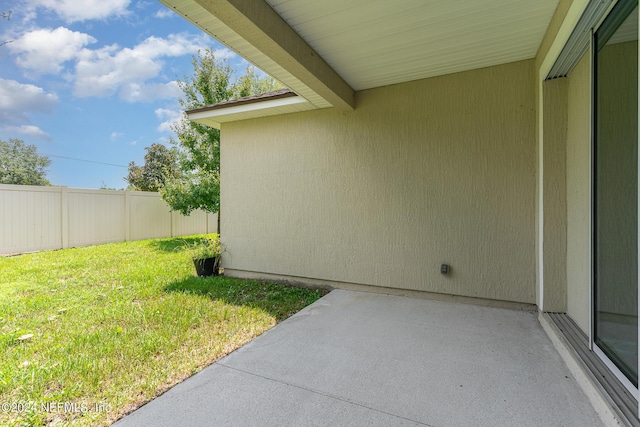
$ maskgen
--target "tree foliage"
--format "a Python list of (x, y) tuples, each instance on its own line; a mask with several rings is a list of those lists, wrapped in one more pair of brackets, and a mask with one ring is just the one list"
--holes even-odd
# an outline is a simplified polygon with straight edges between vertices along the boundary
[[(6, 11), (0, 12), (0, 18), (6, 19), (9, 20), (11, 19), (12, 11), (13, 10), (10, 10)], [(6, 40), (4, 41), (0, 41), (0, 47), (7, 44), (12, 42), (14, 40)]]
[[(220, 130), (187, 120), (186, 112), (172, 129), (177, 137), (170, 139), (180, 151), (179, 161), (182, 173), (178, 177), (166, 181), (161, 193), (172, 209), (187, 215), (196, 208), (211, 212), (219, 212), (220, 206)], [(253, 67), (247, 68), (245, 74), (236, 80), (233, 79), (233, 70), (226, 60), (216, 58), (212, 49), (207, 49), (192, 58), (194, 74), (177, 83), (184, 94), (179, 102), (184, 111), (250, 95), (258, 94), (282, 88), (280, 83), (269, 77), (260, 77)]]
[(0, 184), (7, 184), (30, 185), (52, 185), (46, 178), (47, 168), (51, 162), (47, 156), (37, 154), (37, 148), (33, 145), (26, 145), (21, 139), (9, 139), (8, 142), (0, 140)]
[(247, 96), (271, 92), (283, 88), (283, 85), (275, 79), (260, 77), (254, 66), (250, 66), (245, 70), (245, 74), (238, 79), (233, 88), (233, 96), (235, 99)]
[(180, 171), (178, 161), (178, 153), (176, 149), (169, 149), (163, 145), (155, 143), (150, 146), (145, 148), (146, 152), (144, 159), (144, 164), (141, 166), (136, 165), (133, 161), (129, 163), (128, 170), (128, 175), (124, 178), (132, 189), (140, 191), (159, 191), (164, 185), (166, 180), (175, 178), (180, 175)]

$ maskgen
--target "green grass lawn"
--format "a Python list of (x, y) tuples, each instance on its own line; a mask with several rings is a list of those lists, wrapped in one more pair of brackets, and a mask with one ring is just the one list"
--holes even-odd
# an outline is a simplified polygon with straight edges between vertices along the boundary
[(197, 278), (189, 254), (180, 247), (185, 241), (193, 243), (198, 237), (120, 243), (0, 258), (0, 405), (0, 425), (104, 425), (112, 422), (265, 331), (319, 298), (323, 291), (294, 288), (276, 284), (220, 277)]

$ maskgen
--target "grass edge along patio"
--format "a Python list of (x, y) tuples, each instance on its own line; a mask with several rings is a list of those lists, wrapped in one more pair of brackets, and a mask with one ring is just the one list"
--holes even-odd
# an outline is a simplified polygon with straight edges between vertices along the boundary
[[(197, 242), (202, 236), (189, 236), (180, 238), (146, 240), (43, 252), (0, 258), (0, 345), (3, 357), (0, 363), (0, 401), (4, 404), (16, 403), (16, 407), (0, 412), (0, 424), (8, 425), (24, 423), (63, 422), (73, 425), (101, 425), (112, 422), (227, 354), (319, 298), (325, 291), (294, 288), (272, 283), (223, 277), (197, 278), (185, 243)], [(75, 407), (57, 408), (64, 403)]]

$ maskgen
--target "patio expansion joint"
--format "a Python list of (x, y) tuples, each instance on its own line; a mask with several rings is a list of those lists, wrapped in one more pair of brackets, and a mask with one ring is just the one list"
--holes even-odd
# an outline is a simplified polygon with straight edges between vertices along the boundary
[(431, 424), (428, 424), (412, 419), (371, 407), (364, 404), (337, 396), (332, 394), (291, 383), (251, 372), (230, 366), (220, 362), (215, 364), (225, 368), (239, 372), (269, 381), (306, 391), (332, 399), (373, 411), (400, 419), (415, 423), (419, 425), (430, 427), (437, 427)]

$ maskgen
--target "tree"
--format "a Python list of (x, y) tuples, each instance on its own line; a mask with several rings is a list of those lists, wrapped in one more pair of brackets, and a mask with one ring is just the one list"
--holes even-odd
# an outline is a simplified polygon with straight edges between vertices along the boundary
[[(180, 176), (165, 181), (165, 185), (160, 191), (164, 199), (172, 209), (188, 216), (192, 210), (199, 209), (212, 213), (220, 211), (220, 130), (187, 120), (186, 112), (172, 129), (177, 137), (170, 140), (180, 150)], [(184, 111), (237, 98), (282, 88), (282, 85), (270, 77), (259, 78), (252, 66), (246, 69), (246, 74), (233, 82), (233, 70), (227, 62), (216, 58), (212, 49), (206, 49), (193, 56), (192, 61), (194, 72), (193, 76), (185, 76), (184, 81), (178, 81), (178, 85), (184, 94), (178, 102)], [(220, 233), (220, 214), (218, 216), (218, 233)]]
[[(11, 19), (12, 11), (13, 10), (7, 10), (9, 11), (0, 12), (0, 17), (5, 19), (10, 20)], [(7, 40), (0, 42), (0, 47), (7, 44), (12, 42), (12, 40)]]
[(128, 175), (123, 179), (129, 183), (130, 188), (140, 191), (158, 191), (164, 186), (166, 179), (172, 179), (180, 175), (180, 171), (178, 163), (178, 154), (176, 149), (169, 149), (163, 145), (155, 143), (150, 146), (145, 148), (146, 152), (144, 159), (144, 165), (140, 166), (136, 165), (133, 161), (129, 163), (128, 170)]
[(106, 183), (103, 180), (102, 183), (100, 187), (99, 186), (99, 190), (103, 190), (120, 191), (124, 191), (124, 188), (118, 189), (114, 187), (108, 187)]
[(46, 169), (51, 163), (50, 159), (46, 156), (37, 154), (37, 148), (33, 145), (25, 145), (23, 141), (19, 139), (9, 139), (8, 142), (0, 140), (0, 184), (7, 184), (30, 185), (51, 185), (49, 181), (45, 178), (46, 174)]
[(240, 77), (234, 86), (233, 93), (234, 98), (239, 98), (252, 95), (271, 92), (283, 88), (282, 84), (276, 80), (268, 77), (259, 77), (254, 66), (248, 66), (245, 71), (244, 75)]

